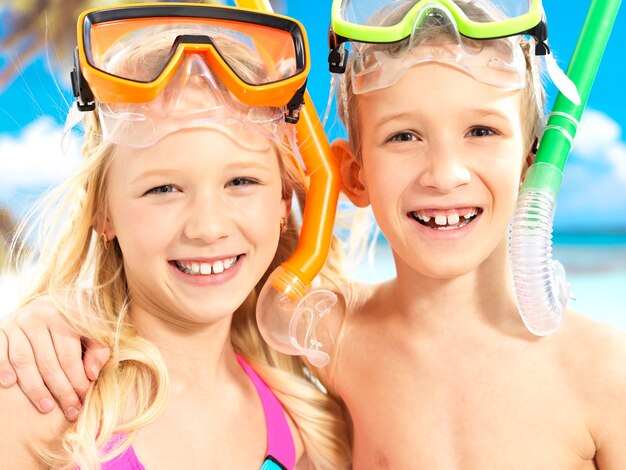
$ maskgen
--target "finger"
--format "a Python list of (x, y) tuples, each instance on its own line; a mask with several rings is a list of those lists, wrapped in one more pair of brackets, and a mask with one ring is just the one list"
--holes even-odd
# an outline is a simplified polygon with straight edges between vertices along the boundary
[(8, 350), (8, 341), (4, 332), (0, 330), (0, 385), (7, 388), (16, 384), (17, 378), (13, 369), (9, 361)]
[(84, 397), (90, 385), (90, 381), (85, 372), (82, 359), (82, 347), (80, 337), (66, 329), (51, 329), (50, 332), (54, 349), (60, 366), (73, 389), (77, 392), (80, 397)]
[[(76, 419), (79, 411), (82, 405), (79, 395), (70, 382), (60, 364), (52, 337), (48, 329), (33, 329), (26, 335), (32, 347), (37, 366), (43, 380), (49, 391), (59, 404), (67, 418), (72, 421)], [(80, 358), (80, 352), (78, 354)]]
[(85, 371), (90, 380), (96, 380), (103, 365), (109, 360), (111, 352), (109, 347), (89, 339), (84, 339), (85, 352), (83, 362)]
[(40, 412), (46, 413), (50, 411), (54, 408), (54, 402), (48, 390), (45, 385), (37, 367), (30, 342), (21, 330), (15, 330), (12, 335), (9, 342), (9, 360), (17, 375), (19, 386), (27, 397)]

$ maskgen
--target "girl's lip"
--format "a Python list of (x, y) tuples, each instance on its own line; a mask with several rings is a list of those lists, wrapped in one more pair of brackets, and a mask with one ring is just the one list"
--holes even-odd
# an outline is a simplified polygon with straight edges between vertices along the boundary
[[(218, 285), (226, 283), (235, 277), (239, 271), (245, 259), (245, 255), (241, 255), (237, 256), (237, 261), (229, 268), (218, 274), (189, 274), (184, 272), (179, 269), (175, 261), (169, 261), (168, 264), (174, 276), (189, 285), (201, 287)], [(225, 258), (213, 258), (214, 261), (221, 260)]]

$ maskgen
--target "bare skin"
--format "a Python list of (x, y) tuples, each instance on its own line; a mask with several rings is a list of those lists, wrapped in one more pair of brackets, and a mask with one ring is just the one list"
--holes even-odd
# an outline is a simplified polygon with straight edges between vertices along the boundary
[[(584, 470), (588, 469), (621, 470), (626, 459), (626, 406), (622, 405), (626, 390), (626, 335), (567, 310), (561, 330), (549, 337), (534, 337), (525, 328), (519, 316), (512, 287), (507, 248), (508, 225), (523, 176), (530, 159), (522, 135), (520, 93), (482, 85), (466, 75), (435, 64), (416, 67), (392, 87), (359, 98), (362, 117), (362, 154), (357, 159), (341, 141), (334, 146), (342, 167), (343, 190), (358, 207), (371, 205), (380, 227), (393, 248), (397, 278), (377, 287), (357, 288), (356, 302), (349, 302), (335, 369), (318, 371), (344, 401), (354, 423), (354, 469), (521, 470), (535, 469)], [(475, 211), (478, 215), (467, 226), (444, 231), (419, 223), (411, 213), (461, 215)]]
[[(405, 309), (388, 308), (402, 291), (396, 280), (373, 289), (347, 320), (347, 332), (341, 352), (337, 374), (331, 379), (336, 391), (343, 399), (353, 419), (354, 431), (353, 457), (355, 469), (394, 468), (459, 470), (486, 469), (619, 469), (624, 464), (626, 440), (622, 437), (626, 419), (622, 398), (626, 383), (626, 339), (622, 333), (568, 311), (561, 331), (548, 338), (533, 337), (515, 317), (516, 312), (504, 311), (497, 317), (476, 321), (479, 310), (476, 305), (451, 305), (443, 296), (438, 305), (417, 302)], [(473, 309), (474, 318), (464, 319)], [(429, 311), (440, 315), (423, 315)]]
[(500, 469), (619, 470), (626, 461), (626, 406), (622, 403), (626, 390), (626, 335), (567, 310), (561, 330), (550, 336), (540, 338), (529, 333), (518, 315), (508, 256), (508, 225), (523, 176), (533, 156), (526, 154), (521, 123), (520, 93), (487, 86), (446, 65), (430, 64), (415, 67), (394, 85), (359, 97), (361, 156), (353, 155), (345, 140), (334, 143), (341, 162), (344, 191), (359, 208), (371, 205), (378, 224), (392, 247), (397, 277), (388, 283), (358, 291), (349, 306), (338, 362), (329, 381), (346, 404), (354, 423), (354, 469), (422, 469), (465, 470)]

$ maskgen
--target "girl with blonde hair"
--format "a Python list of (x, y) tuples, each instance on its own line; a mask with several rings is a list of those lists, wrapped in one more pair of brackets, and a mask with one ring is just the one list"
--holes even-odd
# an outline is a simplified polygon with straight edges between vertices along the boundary
[(294, 193), (304, 205), (304, 176), (285, 140), (284, 106), (274, 98), (255, 98), (260, 105), (251, 107), (244, 100), (263, 86), (298, 76), (298, 49), (286, 39), (277, 58), (264, 55), (263, 40), (288, 37), (280, 23), (298, 24), (285, 18), (214, 7), (153, 5), (85, 12), (79, 21), (79, 48), (73, 77), (79, 108), (92, 111), (86, 117), (82, 165), (77, 174), (49, 195), (42, 205), (42, 244), (31, 262), (37, 267), (28, 300), (45, 295), (56, 305), (72, 331), (107, 346), (112, 353), (85, 394), (82, 409), (66, 411), (70, 424), (59, 410), (43, 416), (33, 411), (22, 395), (11, 388), (0, 390), (0, 450), (4, 464), (12, 468), (247, 468), (344, 468), (350, 464), (346, 427), (338, 403), (310, 379), (300, 360), (273, 351), (263, 343), (255, 323), (255, 298), (267, 275), (295, 250), (299, 232), (290, 208)]

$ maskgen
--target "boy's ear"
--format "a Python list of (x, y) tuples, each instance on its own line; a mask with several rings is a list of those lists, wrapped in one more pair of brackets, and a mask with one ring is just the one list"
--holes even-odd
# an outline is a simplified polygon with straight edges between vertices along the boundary
[(538, 148), (538, 138), (535, 139), (529, 152), (526, 156), (523, 163), (521, 176), (520, 187), (526, 176), (529, 167), (534, 163), (536, 156)]
[(344, 139), (338, 139), (333, 142), (331, 146), (339, 166), (342, 180), (342, 190), (348, 197), (352, 203), (358, 207), (365, 207), (370, 204), (368, 192), (363, 180), (363, 175), (362, 166), (358, 163), (356, 158), (353, 154), (348, 141)]

